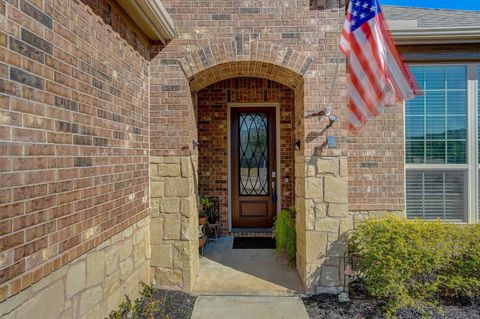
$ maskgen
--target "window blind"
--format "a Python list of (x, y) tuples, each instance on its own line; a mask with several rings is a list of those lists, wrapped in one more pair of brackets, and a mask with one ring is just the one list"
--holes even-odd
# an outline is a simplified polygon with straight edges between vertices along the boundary
[(431, 170), (409, 170), (407, 173), (406, 194), (407, 202), (407, 213), (409, 218), (438, 219), (466, 221), (466, 170), (447, 170), (443, 171)]

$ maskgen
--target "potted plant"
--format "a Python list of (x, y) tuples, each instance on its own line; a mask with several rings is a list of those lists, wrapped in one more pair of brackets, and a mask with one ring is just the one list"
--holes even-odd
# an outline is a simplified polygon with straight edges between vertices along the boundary
[(205, 225), (207, 221), (207, 217), (205, 212), (204, 211), (200, 211), (199, 214), (199, 225)]
[(206, 224), (208, 215), (207, 210), (212, 206), (209, 198), (205, 197), (201, 197), (199, 201), (199, 225), (204, 225)]
[(216, 224), (218, 220), (218, 213), (215, 208), (212, 202), (210, 205), (204, 208), (204, 211), (206, 215), (208, 223), (212, 225)]
[(200, 197), (199, 204), (199, 211), (203, 211), (205, 208), (210, 206), (211, 204), (210, 199), (207, 197)]
[(285, 256), (290, 264), (295, 264), (296, 250), (296, 239), (295, 218), (296, 216), (294, 208), (288, 209), (282, 209), (279, 214), (275, 217), (273, 231), (276, 243), (276, 247), (277, 255), (281, 256)]

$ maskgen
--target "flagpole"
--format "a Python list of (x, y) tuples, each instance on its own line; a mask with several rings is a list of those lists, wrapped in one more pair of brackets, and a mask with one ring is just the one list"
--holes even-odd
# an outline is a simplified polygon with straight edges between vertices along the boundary
[(336, 66), (331, 88), (327, 104), (327, 108), (332, 106), (331, 105), (333, 97), (333, 93), (336, 86), (338, 75), (341, 58), (341, 54), (343, 54), (339, 51), (337, 55)]
[(337, 56), (334, 76), (331, 87), (327, 102), (327, 103), (324, 109), (323, 109), (318, 112), (310, 114), (304, 117), (308, 118), (312, 117), (321, 116), (319, 117), (325, 116), (329, 117), (331, 113), (331, 105), (333, 97), (333, 92), (336, 86), (341, 58), (342, 53), (339, 51)]

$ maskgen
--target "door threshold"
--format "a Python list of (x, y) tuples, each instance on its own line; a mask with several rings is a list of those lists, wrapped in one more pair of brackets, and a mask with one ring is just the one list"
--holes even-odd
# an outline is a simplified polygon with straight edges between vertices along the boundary
[(271, 233), (273, 230), (273, 228), (269, 227), (271, 228), (232, 228), (231, 232), (234, 233), (247, 233), (245, 232), (252, 233)]

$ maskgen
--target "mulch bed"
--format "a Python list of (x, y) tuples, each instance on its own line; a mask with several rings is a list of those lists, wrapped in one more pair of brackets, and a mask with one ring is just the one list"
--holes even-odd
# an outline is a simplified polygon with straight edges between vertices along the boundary
[[(370, 299), (353, 299), (347, 303), (339, 303), (336, 295), (328, 294), (320, 294), (308, 297), (303, 299), (304, 304), (311, 319), (382, 319), (386, 318), (385, 313), (382, 309), (382, 302)], [(480, 306), (449, 306), (443, 306), (443, 314), (433, 311), (430, 318), (435, 319), (480, 319)], [(411, 309), (402, 309), (397, 312), (397, 319), (422, 319), (422, 315)]]
[(109, 318), (114, 319), (138, 319), (142, 318), (169, 319), (190, 319), (196, 299), (195, 297), (180, 291), (157, 289), (145, 286), (140, 298), (134, 301), (128, 299), (115, 311), (110, 314)]

